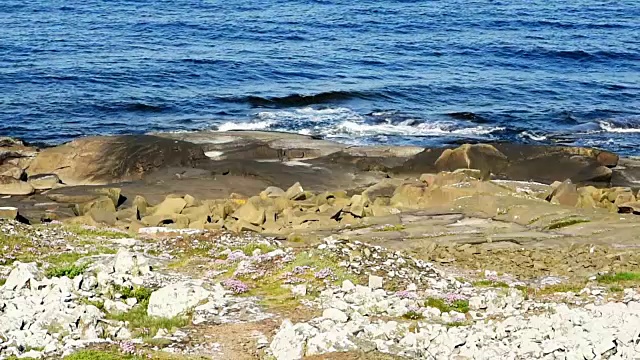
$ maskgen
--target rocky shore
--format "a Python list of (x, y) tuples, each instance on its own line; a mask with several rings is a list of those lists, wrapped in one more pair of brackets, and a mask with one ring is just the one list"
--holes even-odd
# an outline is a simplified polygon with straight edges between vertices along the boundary
[(445, 149), (406, 147), (354, 147), (298, 135), (254, 132), (201, 132), (189, 133), (82, 138), (59, 146), (39, 149), (14, 139), (0, 138), (0, 359), (19, 358), (119, 359), (395, 359), (529, 359), (631, 359), (640, 357), (640, 251), (638, 245), (640, 162), (596, 149), (499, 144), (466, 144)]

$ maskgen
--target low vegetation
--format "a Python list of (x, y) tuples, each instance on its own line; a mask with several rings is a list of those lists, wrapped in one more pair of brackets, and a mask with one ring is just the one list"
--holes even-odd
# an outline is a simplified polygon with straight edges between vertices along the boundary
[(155, 317), (147, 315), (148, 301), (146, 301), (135, 306), (129, 312), (115, 312), (107, 315), (108, 319), (120, 321), (125, 321), (129, 323), (129, 329), (135, 337), (141, 336), (146, 339), (149, 339), (156, 335), (159, 329), (166, 329), (171, 332), (188, 325), (190, 322), (190, 316), (179, 316), (172, 318), (167, 318)]
[(424, 317), (420, 312), (414, 311), (409, 311), (402, 316), (404, 319), (411, 320), (420, 320), (424, 318)]
[(118, 293), (122, 295), (122, 298), (136, 298), (137, 302), (141, 304), (149, 301), (149, 299), (153, 291), (152, 289), (147, 288), (139, 286), (130, 287), (126, 286), (114, 286), (114, 293)]
[(588, 219), (576, 218), (566, 218), (568, 219), (563, 219), (555, 221), (550, 224), (545, 228), (548, 230), (554, 230), (559, 229), (573, 225), (583, 223), (589, 222), (589, 220)]
[(98, 237), (112, 239), (117, 239), (130, 237), (132, 235), (125, 232), (113, 230), (75, 225), (68, 225), (63, 228), (79, 237), (84, 237), (93, 238)]
[(481, 280), (473, 282), (472, 285), (475, 287), (488, 287), (505, 288), (509, 288), (509, 286), (507, 283), (499, 281), (495, 281), (486, 279), (485, 280)]
[(450, 303), (448, 303), (445, 299), (432, 297), (425, 300), (425, 306), (429, 307), (433, 307), (439, 309), (442, 313), (446, 312), (455, 311), (462, 313), (467, 313), (469, 310), (469, 304), (468, 300), (456, 300)]
[(50, 267), (46, 270), (45, 275), (50, 278), (51, 277), (61, 277), (66, 276), (71, 279), (77, 276), (82, 274), (86, 269), (88, 265), (86, 264), (82, 265), (68, 264), (67, 265)]
[(596, 279), (597, 282), (603, 284), (640, 284), (640, 272), (618, 272), (618, 273), (599, 275)]

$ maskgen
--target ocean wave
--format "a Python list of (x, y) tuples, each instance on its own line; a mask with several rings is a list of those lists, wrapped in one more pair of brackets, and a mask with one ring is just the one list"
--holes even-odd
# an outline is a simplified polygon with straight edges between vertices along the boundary
[(227, 99), (228, 101), (235, 102), (246, 103), (254, 107), (280, 108), (285, 107), (296, 107), (305, 106), (326, 104), (357, 99), (370, 100), (384, 98), (389, 98), (389, 96), (383, 93), (356, 91), (329, 91), (310, 95), (300, 94), (292, 94), (285, 96), (277, 97), (246, 96)]
[(328, 129), (325, 134), (330, 137), (335, 136), (353, 135), (366, 136), (387, 135), (404, 136), (440, 136), (447, 135), (470, 136), (477, 136), (488, 135), (492, 133), (505, 130), (505, 127), (486, 127), (482, 126), (462, 127), (455, 124), (444, 122), (422, 123), (416, 125), (412, 125), (412, 119), (398, 124), (372, 124), (358, 123), (351, 121), (346, 121), (339, 124), (333, 129)]
[[(292, 110), (266, 111), (258, 113), (253, 122), (226, 122), (217, 127), (218, 131), (241, 130), (263, 130), (288, 132), (332, 138), (339, 138), (353, 140), (360, 137), (374, 137), (378, 138), (391, 136), (424, 137), (452, 136), (457, 137), (483, 137), (506, 129), (504, 127), (496, 126), (483, 126), (467, 122), (453, 121), (438, 121), (426, 122), (421, 119), (411, 118), (392, 112), (379, 111), (374, 114), (361, 115), (351, 109), (342, 107), (318, 109), (309, 107)], [(384, 119), (379, 118), (384, 115)]]
[(607, 121), (600, 121), (599, 124), (600, 128), (606, 132), (615, 133), (640, 133), (640, 128), (636, 127), (633, 127), (629, 125), (622, 125)]
[(130, 103), (118, 103), (103, 105), (94, 105), (98, 110), (108, 112), (122, 112), (120, 111), (129, 112), (161, 112), (170, 109), (170, 107), (158, 105), (153, 105), (141, 102), (132, 102)]

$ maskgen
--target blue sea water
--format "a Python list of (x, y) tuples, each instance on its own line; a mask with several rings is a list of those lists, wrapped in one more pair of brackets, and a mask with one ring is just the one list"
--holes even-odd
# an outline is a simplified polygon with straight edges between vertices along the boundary
[(351, 143), (440, 145), (470, 141), (502, 141), (593, 146), (640, 156), (640, 3), (636, 0), (541, 0), (519, 1), (485, 0), (177, 0), (1, 0), (0, 11), (0, 135), (16, 136), (32, 142), (58, 143), (81, 135), (135, 133), (205, 129), (249, 129), (276, 130), (312, 134)]

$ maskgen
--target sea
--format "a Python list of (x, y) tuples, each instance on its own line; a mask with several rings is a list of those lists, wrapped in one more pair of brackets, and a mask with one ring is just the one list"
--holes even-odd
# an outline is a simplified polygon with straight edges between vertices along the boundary
[(636, 0), (267, 0), (2, 0), (0, 4), (0, 135), (20, 138), (35, 144), (57, 144), (85, 135), (211, 130), (256, 130), (300, 133), (351, 144), (382, 144), (448, 146), (461, 143), (502, 141), (532, 144), (554, 144), (596, 147), (628, 155), (640, 155), (640, 3)]

